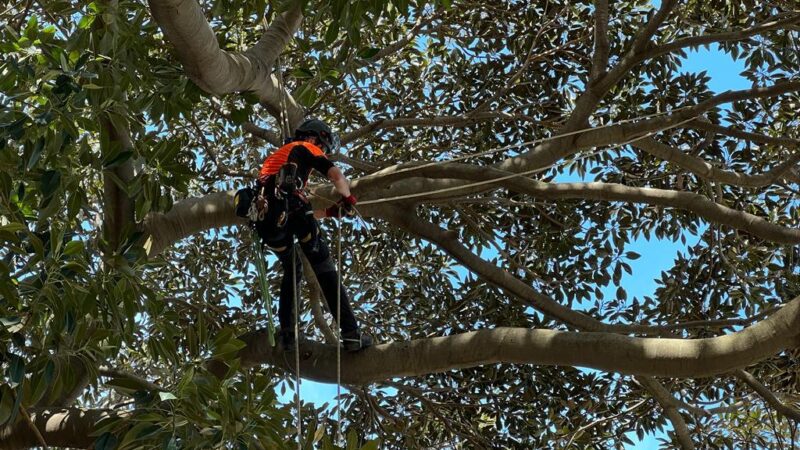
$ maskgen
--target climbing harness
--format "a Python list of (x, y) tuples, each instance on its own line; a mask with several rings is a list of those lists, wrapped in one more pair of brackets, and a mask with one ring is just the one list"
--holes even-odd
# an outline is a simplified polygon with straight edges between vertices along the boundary
[(262, 185), (258, 190), (255, 199), (251, 198), (251, 202), (247, 212), (247, 218), (254, 223), (259, 221), (263, 221), (268, 210), (268, 202), (264, 191), (265, 189)]

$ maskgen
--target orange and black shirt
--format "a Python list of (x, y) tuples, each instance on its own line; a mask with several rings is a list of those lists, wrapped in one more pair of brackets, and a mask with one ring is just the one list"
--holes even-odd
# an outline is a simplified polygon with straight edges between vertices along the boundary
[(266, 158), (259, 173), (259, 183), (264, 185), (274, 183), (274, 175), (277, 174), (281, 167), (288, 162), (297, 164), (298, 168), (297, 172), (305, 185), (312, 169), (316, 170), (326, 176), (328, 171), (334, 164), (327, 157), (321, 148), (308, 142), (297, 141), (286, 144), (270, 155)]

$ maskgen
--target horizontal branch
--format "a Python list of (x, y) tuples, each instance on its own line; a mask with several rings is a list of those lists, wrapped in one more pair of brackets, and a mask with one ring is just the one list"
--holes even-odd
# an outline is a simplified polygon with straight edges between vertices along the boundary
[[(31, 420), (49, 446), (54, 447), (91, 448), (98, 437), (93, 435), (98, 423), (103, 420), (111, 418), (126, 418), (132, 414), (127, 411), (118, 411), (106, 409), (60, 408), (37, 407), (28, 409)], [(27, 422), (19, 418), (13, 425), (0, 427), (0, 450), (12, 450), (35, 447), (40, 445), (34, 433), (30, 432)]]
[(279, 147), (281, 144), (281, 138), (279, 134), (270, 131), (255, 124), (250, 122), (246, 122), (242, 127), (245, 131), (267, 142), (276, 147)]
[[(578, 149), (591, 148), (624, 142), (647, 133), (671, 127), (696, 117), (713, 108), (722, 104), (738, 101), (772, 97), (787, 93), (800, 91), (800, 81), (785, 81), (766, 87), (759, 87), (736, 91), (728, 91), (714, 96), (695, 105), (680, 108), (667, 115), (635, 122), (631, 122), (604, 128), (590, 130), (577, 136), (575, 143)], [(553, 156), (562, 156), (561, 152)], [(528, 160), (533, 157), (527, 156)]]
[(144, 246), (149, 257), (153, 257), (159, 254), (167, 247), (179, 240), (199, 232), (221, 227), (246, 223), (235, 215), (233, 200), (236, 190), (215, 193), (202, 197), (185, 199), (175, 203), (170, 211), (166, 213), (153, 212), (146, 216), (141, 227), (146, 234)]
[[(506, 328), (486, 329), (448, 336), (381, 344), (354, 354), (346, 353), (341, 355), (342, 383), (360, 385), (401, 377), (423, 375), (498, 363), (504, 363), (583, 367), (623, 374), (681, 378), (709, 377), (744, 367), (798, 345), (797, 337), (800, 332), (800, 297), (797, 297), (770, 317), (744, 330), (723, 336), (703, 339), (676, 339), (638, 338), (609, 333), (560, 331), (520, 328)], [(301, 363), (300, 368), (302, 377), (323, 382), (336, 382), (337, 352), (336, 347), (303, 340), (300, 344)], [(238, 355), (243, 367), (270, 364), (292, 369), (282, 351), (269, 345), (263, 330), (240, 337), (247, 345)], [(209, 366), (213, 372), (224, 375), (225, 365), (217, 361)]]
[(607, 183), (563, 183), (551, 184), (530, 180), (511, 179), (504, 182), (505, 187), (539, 197), (551, 199), (580, 199), (629, 202), (671, 207), (688, 211), (710, 222), (728, 226), (732, 228), (747, 232), (764, 240), (777, 243), (792, 244), (800, 243), (800, 230), (774, 224), (760, 217), (741, 211), (732, 209), (712, 201), (701, 195), (689, 192), (680, 192), (660, 189), (631, 187), (619, 184)]
[[(578, 199), (640, 203), (677, 208), (690, 212), (710, 222), (728, 226), (751, 234), (767, 241), (779, 243), (792, 244), (800, 243), (800, 230), (774, 224), (760, 217), (724, 206), (696, 193), (641, 187), (634, 187), (613, 183), (592, 182), (588, 183), (547, 183), (495, 169), (464, 164), (451, 163), (438, 166), (421, 167), (415, 174), (431, 178), (442, 178), (455, 181), (468, 180), (479, 182), (497, 180), (497, 183), (488, 183), (487, 187), (498, 187), (502, 186), (514, 191), (550, 200), (563, 199)], [(415, 201), (423, 201), (426, 197), (416, 197)]]
[(683, 49), (697, 47), (714, 43), (724, 42), (739, 41), (774, 30), (786, 29), (793, 25), (800, 23), (800, 14), (792, 14), (787, 17), (774, 17), (753, 27), (737, 31), (716, 33), (699, 36), (688, 37), (679, 39), (667, 44), (654, 47), (640, 54), (637, 58), (637, 62), (657, 57), (665, 54), (679, 51)]
[(739, 186), (752, 188), (768, 186), (785, 178), (796, 180), (796, 176), (792, 173), (792, 169), (800, 162), (800, 151), (796, 152), (783, 162), (764, 173), (755, 175), (720, 169), (702, 159), (684, 153), (678, 149), (659, 142), (651, 138), (645, 138), (636, 141), (633, 145), (658, 158), (675, 164), (680, 167), (693, 173), (703, 179)]
[(687, 127), (713, 132), (719, 134), (754, 142), (778, 145), (784, 146), (788, 148), (800, 148), (800, 140), (790, 138), (769, 136), (762, 134), (744, 131), (711, 123), (704, 120), (697, 120), (689, 123)]

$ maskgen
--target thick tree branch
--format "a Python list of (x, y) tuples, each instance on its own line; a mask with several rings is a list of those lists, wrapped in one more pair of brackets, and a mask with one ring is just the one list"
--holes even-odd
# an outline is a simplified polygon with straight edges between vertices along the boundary
[[(97, 424), (102, 420), (110, 418), (126, 418), (131, 416), (130, 412), (98, 409), (66, 408), (32, 408), (28, 410), (31, 420), (35, 425), (48, 445), (55, 447), (90, 448), (97, 438), (93, 434)], [(0, 428), (0, 450), (12, 450), (35, 447), (40, 445), (36, 435), (28, 430), (28, 424), (23, 420), (17, 420), (15, 424)]]
[(800, 410), (790, 406), (780, 401), (771, 390), (770, 390), (760, 382), (751, 374), (741, 369), (733, 371), (734, 376), (743, 381), (755, 391), (771, 406), (776, 409), (779, 413), (796, 422), (800, 422)]
[(177, 202), (168, 213), (151, 213), (147, 215), (142, 225), (142, 230), (147, 233), (144, 246), (148, 256), (152, 257), (161, 253), (166, 247), (183, 238), (204, 230), (245, 223), (235, 215), (233, 200), (236, 190), (220, 192), (197, 198), (190, 198)]
[[(486, 167), (480, 167), (464, 164), (452, 164), (420, 168), (419, 175), (435, 178), (440, 177), (456, 180), (486, 181), (488, 187), (503, 186), (513, 191), (551, 200), (562, 199), (579, 199), (609, 201), (620, 201), (630, 203), (643, 203), (652, 205), (672, 207), (688, 211), (711, 222), (742, 230), (767, 241), (792, 244), (800, 243), (800, 230), (774, 224), (760, 217), (719, 204), (701, 195), (690, 192), (634, 187), (613, 183), (592, 182), (588, 183), (548, 183)], [(423, 197), (413, 199), (418, 202)]]
[(25, 408), (21, 404), (19, 407), (19, 412), (23, 419), (28, 425), (29, 430), (34, 434), (39, 445), (45, 450), (49, 450), (49, 446), (46, 441), (46, 440), (39, 430), (31, 417)]
[(272, 70), (275, 60), (302, 21), (302, 14), (299, 4), (280, 15), (268, 28), (256, 46), (242, 53), (233, 53), (221, 50), (212, 29), (206, 19), (202, 9), (196, 0), (150, 0), (149, 4), (154, 17), (173, 46), (189, 77), (203, 90), (218, 95), (235, 92), (250, 91), (255, 93), (271, 115), (278, 118), (285, 104), (289, 117), (289, 122), (292, 127), (301, 122), (304, 112), (291, 96), (280, 85)]
[(767, 186), (787, 178), (796, 181), (796, 177), (791, 171), (800, 161), (800, 152), (795, 153), (765, 173), (754, 175), (720, 169), (702, 159), (684, 153), (678, 149), (661, 143), (651, 138), (645, 138), (636, 141), (633, 145), (658, 158), (675, 164), (680, 167), (693, 173), (703, 179), (732, 185), (755, 188)]
[[(800, 296), (770, 317), (741, 331), (718, 337), (702, 339), (674, 339), (636, 338), (609, 333), (573, 332), (519, 328), (505, 328), (487, 329), (449, 336), (381, 344), (358, 353), (341, 355), (342, 383), (361, 385), (397, 377), (414, 376), (497, 363), (507, 363), (587, 367), (615, 373), (676, 378), (693, 377), (707, 377), (741, 368), (797, 345), (800, 331)], [(303, 377), (324, 382), (335, 382), (337, 361), (335, 347), (308, 341), (301, 341), (301, 373)], [(264, 364), (285, 365), (285, 355), (278, 348), (270, 347), (263, 330), (240, 337), (247, 345), (238, 355), (244, 368)], [(225, 365), (217, 362), (209, 367), (213, 372), (224, 374)]]
[(248, 122), (243, 125), (243, 129), (254, 136), (266, 141), (277, 148), (281, 145), (281, 138), (279, 134), (260, 127), (253, 123)]
[(381, 169), (383, 166), (376, 164), (372, 162), (349, 157), (346, 154), (337, 154), (331, 155), (329, 159), (334, 162), (340, 162), (344, 163), (364, 172), (369, 173), (374, 172)]

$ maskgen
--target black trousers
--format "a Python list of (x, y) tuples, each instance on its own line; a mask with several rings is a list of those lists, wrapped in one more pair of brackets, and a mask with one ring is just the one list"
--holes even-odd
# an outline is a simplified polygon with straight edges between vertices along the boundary
[[(294, 196), (285, 201), (271, 196), (268, 200), (268, 211), (264, 219), (256, 224), (256, 229), (263, 242), (275, 253), (281, 263), (284, 271), (280, 289), (279, 308), (279, 318), (281, 329), (288, 330), (294, 328), (294, 294), (298, 291), (303, 276), (301, 255), (296, 255), (295, 237), (299, 242), (299, 246), (309, 261), (318, 281), (330, 311), (344, 334), (358, 329), (358, 324), (355, 318), (346, 292), (343, 286), (339, 286), (338, 275), (327, 244), (324, 240), (319, 226), (308, 203)], [(283, 213), (286, 213), (285, 225), (279, 226), (278, 221)], [(341, 315), (337, 309), (337, 290), (339, 297)]]

